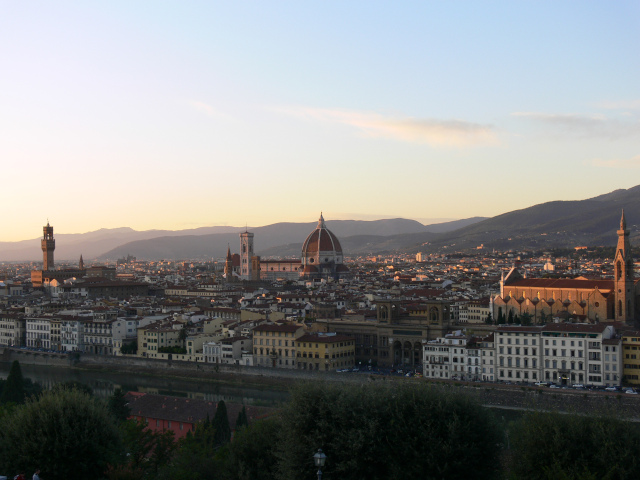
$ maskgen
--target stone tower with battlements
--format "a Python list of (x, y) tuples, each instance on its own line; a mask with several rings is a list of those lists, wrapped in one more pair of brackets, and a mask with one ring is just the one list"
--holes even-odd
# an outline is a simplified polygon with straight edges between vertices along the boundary
[(41, 241), (41, 246), (43, 253), (43, 271), (48, 271), (54, 269), (54, 260), (55, 240), (53, 236), (53, 227), (49, 225), (49, 221), (46, 226), (43, 227), (43, 237)]

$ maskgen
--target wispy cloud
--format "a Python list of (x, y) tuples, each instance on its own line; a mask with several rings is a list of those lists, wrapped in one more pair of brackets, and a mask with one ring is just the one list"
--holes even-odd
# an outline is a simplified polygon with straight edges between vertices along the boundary
[(640, 154), (635, 156), (627, 159), (611, 159), (609, 160), (595, 159), (591, 162), (594, 166), (607, 168), (626, 169), (640, 169)]
[(597, 103), (596, 106), (603, 109), (610, 110), (640, 110), (640, 99), (636, 100), (610, 101), (605, 101)]
[(411, 117), (395, 116), (387, 116), (372, 112), (363, 112), (335, 109), (323, 109), (299, 107), (276, 108), (281, 113), (327, 122), (338, 123), (357, 128), (367, 136), (375, 138), (389, 138), (406, 142), (425, 143), (434, 146), (457, 147), (465, 147), (497, 144), (498, 140), (494, 127), (458, 120), (447, 120), (419, 119)]
[(554, 128), (554, 133), (562, 133), (575, 136), (594, 138), (592, 137), (615, 139), (638, 135), (640, 134), (640, 123), (636, 121), (622, 121), (609, 118), (603, 115), (561, 114), (550, 114), (535, 112), (516, 112), (511, 115), (513, 116), (525, 118), (535, 122), (541, 125)]
[(200, 101), (192, 100), (188, 100), (187, 103), (189, 106), (202, 113), (208, 116), (213, 117), (222, 117), (227, 115), (216, 109), (210, 105)]

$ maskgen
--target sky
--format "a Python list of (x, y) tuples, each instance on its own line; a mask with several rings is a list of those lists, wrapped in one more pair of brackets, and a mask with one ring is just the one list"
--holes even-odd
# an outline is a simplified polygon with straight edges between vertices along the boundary
[(47, 219), (58, 233), (78, 233), (120, 227), (175, 230), (217, 225), (258, 226), (281, 222), (314, 222), (322, 211), (326, 219), (410, 218), (426, 223), (477, 216), (491, 216), (553, 200), (579, 200), (640, 184), (640, 2), (634, 1), (303, 1), (45, 1), (20, 2), (0, 0), (0, 159), (2, 195), (0, 242), (38, 238)]

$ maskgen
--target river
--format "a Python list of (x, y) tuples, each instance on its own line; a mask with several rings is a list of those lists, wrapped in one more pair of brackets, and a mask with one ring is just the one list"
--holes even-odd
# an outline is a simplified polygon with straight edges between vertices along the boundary
[[(21, 364), (23, 377), (28, 378), (47, 389), (58, 383), (70, 381), (80, 382), (92, 388), (95, 395), (101, 397), (109, 397), (117, 387), (125, 391), (132, 391), (216, 401), (223, 400), (227, 403), (275, 407), (285, 402), (289, 399), (288, 391), (264, 388), (250, 388), (212, 382), (202, 382), (196, 380), (154, 377), (150, 376), (136, 376), (126, 373), (89, 371), (62, 367), (57, 367)], [(12, 363), (0, 362), (0, 379), (6, 379)]]

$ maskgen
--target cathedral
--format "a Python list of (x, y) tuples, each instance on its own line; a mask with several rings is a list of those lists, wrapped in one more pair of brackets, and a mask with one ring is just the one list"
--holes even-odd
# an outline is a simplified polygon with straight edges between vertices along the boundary
[(500, 314), (507, 316), (510, 312), (514, 315), (530, 314), (534, 323), (544, 323), (554, 317), (558, 317), (577, 322), (625, 322), (630, 324), (637, 320), (640, 309), (640, 282), (636, 282), (634, 276), (634, 264), (632, 258), (629, 238), (630, 232), (627, 228), (625, 216), (623, 210), (620, 222), (620, 227), (617, 232), (618, 240), (614, 261), (614, 279), (593, 280), (582, 277), (571, 279), (554, 279), (524, 278), (515, 267), (500, 281), (500, 294), (493, 299), (493, 317), (498, 318)]
[(317, 281), (326, 280), (338, 280), (348, 275), (349, 270), (343, 262), (344, 258), (342, 248), (338, 239), (326, 226), (324, 219), (321, 213), (317, 226), (307, 237), (303, 243), (300, 259), (264, 260), (253, 254), (254, 250), (253, 244), (254, 234), (247, 231), (240, 233), (240, 242), (241, 252), (239, 256), (240, 270), (239, 275), (234, 275), (233, 256), (228, 248), (225, 264), (225, 277), (228, 283), (235, 280), (256, 281), (296, 280), (301, 279)]

